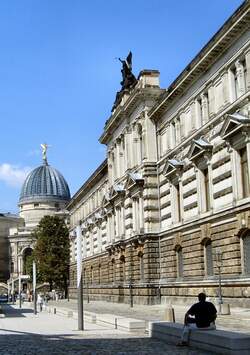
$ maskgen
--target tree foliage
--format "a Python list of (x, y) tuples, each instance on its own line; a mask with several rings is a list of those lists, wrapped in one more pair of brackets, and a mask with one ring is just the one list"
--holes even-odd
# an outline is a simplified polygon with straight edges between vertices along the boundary
[(54, 288), (67, 289), (67, 284), (69, 273), (70, 244), (69, 241), (69, 231), (64, 221), (60, 218), (56, 216), (44, 216), (41, 220), (33, 235), (36, 240), (34, 251), (34, 258), (37, 264), (37, 269), (41, 282), (48, 282), (50, 285), (50, 289)]

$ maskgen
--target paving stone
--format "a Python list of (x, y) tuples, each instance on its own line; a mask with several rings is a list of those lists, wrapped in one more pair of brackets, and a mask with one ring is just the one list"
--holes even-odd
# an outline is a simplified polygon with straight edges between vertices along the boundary
[(211, 353), (189, 348), (184, 349), (180, 349), (176, 347), (151, 338), (146, 333), (134, 334), (124, 331), (118, 330), (108, 327), (90, 323), (85, 323), (86, 330), (83, 332), (77, 331), (77, 320), (43, 312), (34, 315), (32, 309), (26, 308), (20, 309), (16, 306), (5, 306), (5, 318), (0, 319), (0, 355), (7, 355), (69, 355), (162, 355), (211, 355)]

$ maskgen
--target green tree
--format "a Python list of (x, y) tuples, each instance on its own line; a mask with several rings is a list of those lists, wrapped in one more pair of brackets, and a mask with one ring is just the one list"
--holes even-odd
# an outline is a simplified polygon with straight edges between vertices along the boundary
[(41, 220), (33, 235), (36, 241), (34, 251), (34, 258), (37, 264), (37, 269), (41, 282), (48, 282), (50, 286), (50, 291), (54, 288), (64, 289), (67, 293), (67, 288), (69, 273), (70, 246), (69, 239), (69, 231), (63, 219), (56, 216), (44, 216)]

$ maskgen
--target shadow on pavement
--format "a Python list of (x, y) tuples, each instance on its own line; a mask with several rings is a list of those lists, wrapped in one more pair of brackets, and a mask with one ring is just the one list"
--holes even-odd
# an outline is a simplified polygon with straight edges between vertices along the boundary
[(33, 313), (33, 311), (32, 309), (22, 308), (14, 308), (13, 305), (8, 304), (4, 304), (3, 306), (2, 304), (2, 308), (3, 314), (4, 314), (6, 318), (13, 317), (13, 318), (18, 317), (25, 317), (25, 314), (29, 313)]
[(177, 349), (174, 345), (170, 345), (150, 338), (113, 338), (84, 338), (84, 333), (81, 335), (70, 335), (66, 334), (60, 335), (45, 335), (33, 334), (25, 332), (18, 332), (6, 329), (0, 329), (0, 332), (7, 332), (7, 334), (0, 334), (0, 354), (37, 355), (41, 354), (54, 355), (111, 355), (194, 355), (211, 355), (211, 353), (189, 348)]

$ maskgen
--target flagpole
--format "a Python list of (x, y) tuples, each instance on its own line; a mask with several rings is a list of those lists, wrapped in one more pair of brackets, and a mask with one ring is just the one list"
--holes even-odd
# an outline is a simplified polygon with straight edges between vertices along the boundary
[(76, 227), (77, 247), (77, 285), (78, 305), (78, 330), (84, 330), (84, 326), (83, 307), (83, 294), (82, 273), (82, 231), (81, 229), (80, 224)]

